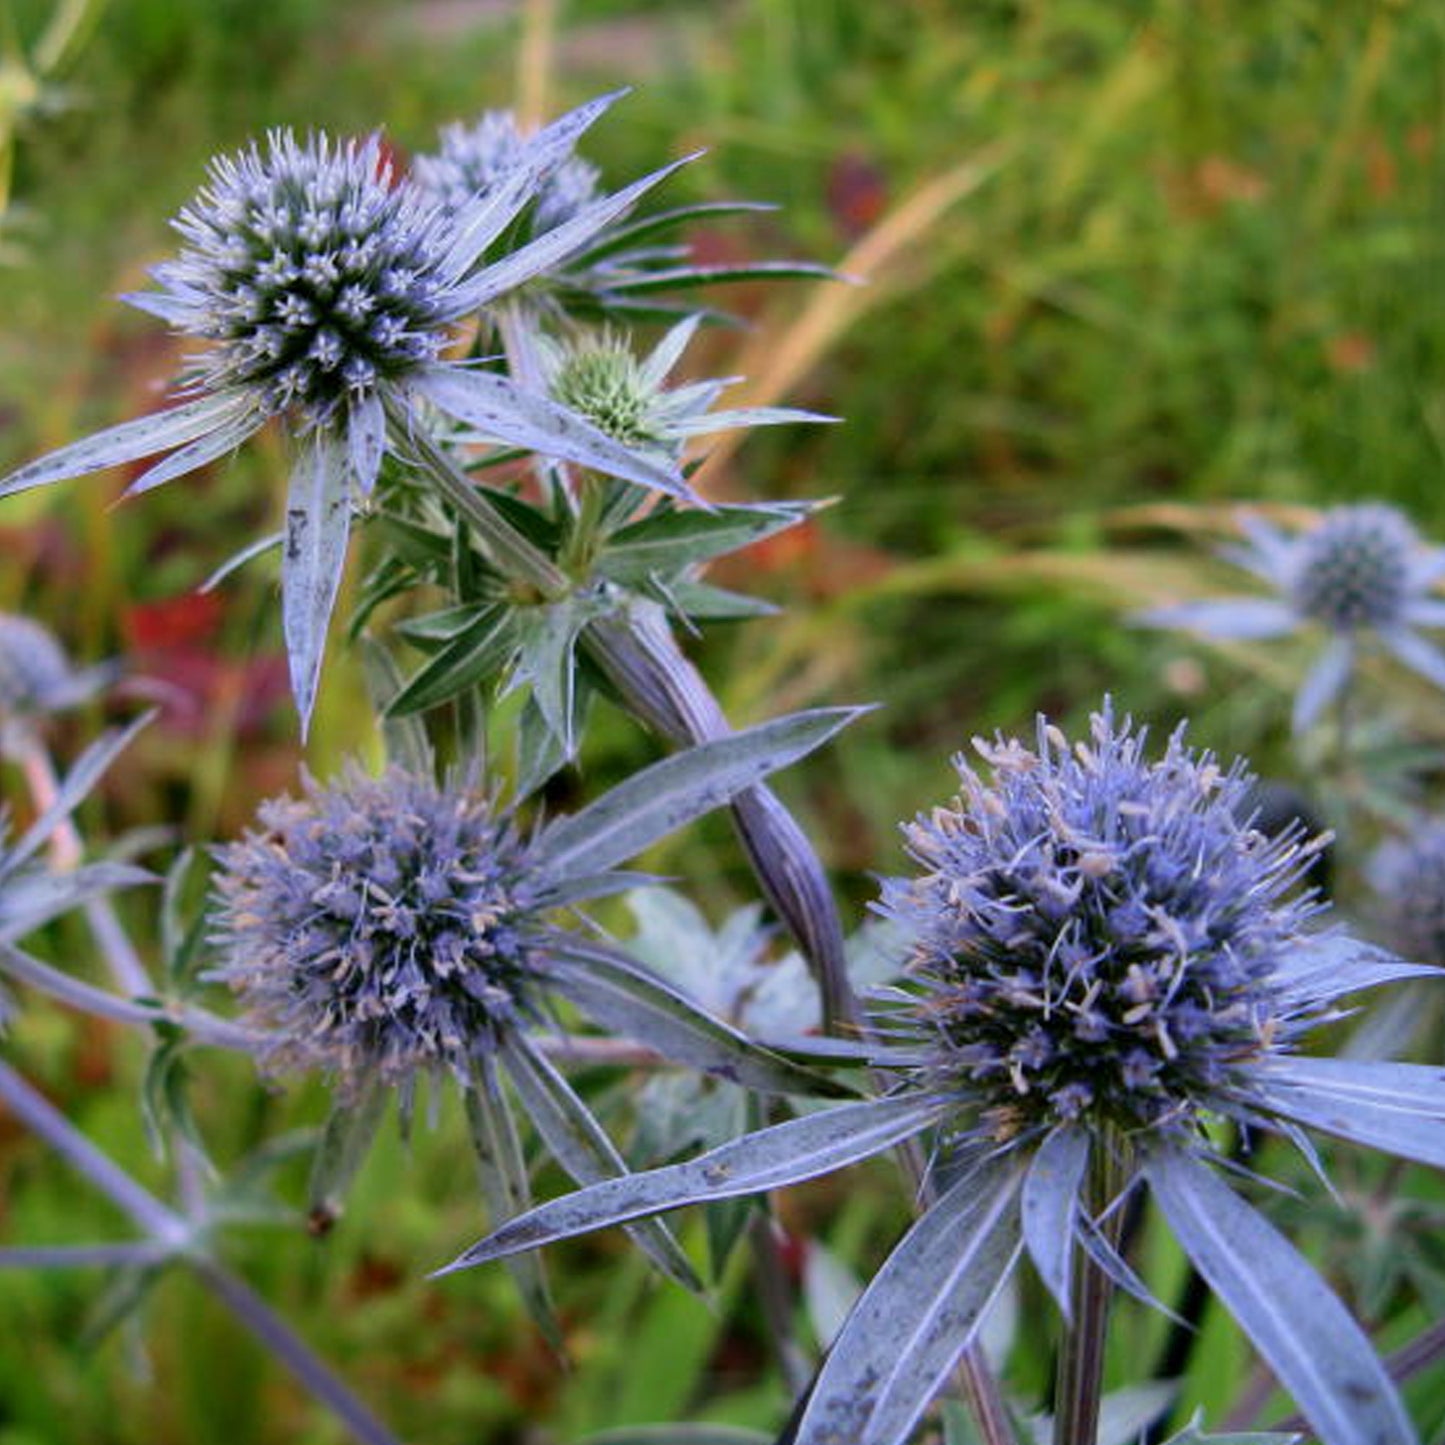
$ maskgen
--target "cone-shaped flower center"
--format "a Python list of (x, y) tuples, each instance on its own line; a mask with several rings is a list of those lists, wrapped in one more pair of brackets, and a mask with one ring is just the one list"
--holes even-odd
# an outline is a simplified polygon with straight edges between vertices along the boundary
[(1411, 593), (1411, 564), (1418, 540), (1406, 519), (1393, 508), (1379, 505), (1363, 505), (1333, 509), (1313, 532), (1301, 539), (1297, 564), (1291, 583), (1292, 598), (1299, 611), (1339, 632), (1362, 628), (1387, 628), (1398, 623)]

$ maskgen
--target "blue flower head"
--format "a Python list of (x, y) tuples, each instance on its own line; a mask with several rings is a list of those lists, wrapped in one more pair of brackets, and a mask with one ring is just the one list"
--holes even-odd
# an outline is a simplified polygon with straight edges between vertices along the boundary
[(192, 358), (180, 405), (122, 424), (34, 461), (0, 482), (1, 495), (167, 453), (132, 482), (126, 495), (142, 493), (226, 455), (275, 418), (300, 444), (288, 491), (283, 559), (283, 610), (293, 686), (304, 723), (314, 702), (326, 629), (339, 585), (352, 509), (371, 495), (387, 452), (409, 459), (412, 433), (427, 425), (427, 405), (506, 443), (689, 497), (676, 471), (634, 454), (581, 418), (496, 373), (446, 357), (456, 325), (575, 252), (629, 210), (672, 166), (587, 204), (546, 233), (500, 256), (490, 253), (582, 133), (612, 101), (605, 96), (566, 115), (528, 140), (525, 157), (485, 194), (445, 207), (410, 180), (394, 176), (377, 137), (350, 142), (273, 130), (264, 143), (212, 162), (209, 183), (174, 221), (183, 242), (178, 256), (153, 268), (158, 290), (126, 298), (204, 345)]
[(1290, 634), (1310, 626), (1323, 627), (1329, 635), (1325, 648), (1304, 681), (1294, 705), (1294, 728), (1303, 732), (1346, 687), (1362, 643), (1372, 639), (1425, 679), (1445, 689), (1445, 654), (1414, 631), (1419, 627), (1445, 626), (1445, 603), (1431, 595), (1434, 584), (1445, 574), (1445, 549), (1424, 545), (1406, 517), (1392, 506), (1370, 503), (1330, 508), (1313, 527), (1296, 536), (1286, 535), (1256, 515), (1241, 516), (1246, 543), (1223, 550), (1226, 557), (1273, 587), (1276, 598), (1206, 600), (1153, 609), (1138, 618), (1147, 625), (1184, 628), (1217, 639), (1262, 639)]
[(915, 1138), (934, 1141), (926, 1207), (867, 1286), (836, 1338), (790, 1428), (797, 1445), (902, 1445), (1025, 1253), (1066, 1315), (1071, 1311), (1076, 1248), (1116, 1285), (1151, 1299), (1102, 1228), (1126, 1192), (1144, 1185), (1200, 1274), (1234, 1314), (1327, 1445), (1410, 1445), (1412, 1425), (1368, 1338), (1294, 1245), (1223, 1180), (1206, 1121), (1218, 1115), (1304, 1143), (1301, 1125), (1445, 1167), (1445, 1081), (1436, 1067), (1303, 1056), (1299, 1046), (1308, 1027), (1340, 1015), (1343, 996), (1382, 983), (1434, 972), (1312, 925), (1323, 908), (1294, 887), (1317, 845), (1296, 831), (1266, 838), (1238, 816), (1251, 778), (1172, 736), (1157, 761), (1145, 757), (1146, 736), (1105, 708), (1075, 745), (1041, 719), (1032, 746), (1001, 738), (977, 745), (987, 776), (960, 761), (960, 795), (904, 830), (921, 874), (885, 886), (881, 911), (913, 934), (912, 980), (881, 999), (873, 1061), (893, 1083), (885, 1094), (775, 1124), (682, 1162), (549, 1201), (502, 1225), (447, 1268), (459, 1269), (594, 1229), (810, 1179)]
[[(472, 125), (457, 123), (442, 128), (438, 153), (416, 156), (412, 174), (421, 190), (451, 212), (462, 209), (492, 191), (524, 162), (528, 154), (529, 138), (523, 134), (512, 111), (487, 111)], [(572, 154), (558, 159), (538, 186), (531, 222), (532, 234), (541, 234), (570, 218), (599, 195), (600, 173), (594, 165)]]
[(1403, 955), (1436, 965), (1445, 965), (1445, 822), (1434, 820), (1412, 829), (1409, 836), (1384, 842), (1370, 861), (1369, 878), (1379, 901), (1390, 941)]
[(365, 1078), (404, 1084), (419, 1070), (445, 1071), (468, 1083), (476, 1055), (495, 1051), (501, 1033), (535, 1014), (526, 926), (536, 902), (528, 847), (509, 820), (485, 799), (461, 789), (444, 789), (396, 768), (377, 778), (354, 769), (328, 789), (307, 778), (302, 798), (282, 797), (262, 804), (258, 830), (219, 851), (217, 940), (225, 958), (216, 975), (233, 986), (255, 1021), (270, 1032), (269, 1062), (280, 1068), (321, 1068), (350, 1084)]

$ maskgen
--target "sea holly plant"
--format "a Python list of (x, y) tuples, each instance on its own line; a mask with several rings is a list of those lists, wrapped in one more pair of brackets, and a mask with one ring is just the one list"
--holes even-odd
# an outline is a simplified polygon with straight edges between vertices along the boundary
[(1329, 1445), (1414, 1438), (1396, 1391), (1361, 1328), (1294, 1247), (1223, 1178), (1217, 1121), (1274, 1130), (1305, 1147), (1301, 1126), (1445, 1167), (1445, 1085), (1431, 1066), (1304, 1057), (1298, 1047), (1309, 1030), (1342, 1015), (1342, 999), (1365, 988), (1433, 972), (1319, 925), (1323, 905), (1293, 890), (1317, 843), (1292, 832), (1265, 838), (1239, 812), (1251, 778), (1172, 736), (1159, 760), (1145, 758), (1146, 735), (1105, 708), (1076, 745), (1041, 719), (1032, 747), (1015, 738), (976, 743), (988, 776), (959, 759), (960, 795), (904, 830), (920, 874), (886, 884), (879, 907), (913, 936), (909, 982), (878, 1001), (873, 1063), (889, 1084), (881, 1094), (761, 1130), (682, 1163), (557, 1198), (500, 1227), (441, 1272), (448, 1273), (601, 1227), (805, 1181), (912, 1139), (932, 1139), (931, 1202), (865, 1290), (832, 1348), (787, 1439), (795, 1445), (904, 1441), (1022, 1256), (1028, 1256), (1064, 1316), (1056, 1440), (1095, 1438), (1109, 1292), (1115, 1283), (1147, 1298), (1147, 1290), (1116, 1250), (1119, 1208), (1144, 1185), (1186, 1252)]
[(1424, 544), (1403, 512), (1382, 503), (1335, 506), (1298, 535), (1288, 535), (1254, 512), (1239, 516), (1246, 542), (1225, 548), (1222, 555), (1273, 588), (1275, 596), (1201, 600), (1156, 608), (1137, 619), (1150, 626), (1179, 628), (1220, 640), (1271, 639), (1311, 628), (1323, 628), (1328, 639), (1296, 695), (1293, 711), (1294, 730), (1303, 732), (1346, 692), (1363, 649), (1375, 644), (1432, 684), (1445, 689), (1445, 653), (1416, 629), (1445, 627), (1445, 601), (1432, 595), (1435, 584), (1445, 578), (1445, 549)]

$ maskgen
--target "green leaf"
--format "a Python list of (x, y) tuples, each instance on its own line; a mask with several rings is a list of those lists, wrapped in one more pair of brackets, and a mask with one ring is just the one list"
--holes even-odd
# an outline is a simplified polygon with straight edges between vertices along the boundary
[(776, 261), (732, 266), (688, 266), (649, 272), (610, 283), (608, 293), (631, 297), (661, 291), (668, 291), (733, 282), (785, 279), (814, 279), (841, 280), (833, 269), (821, 264), (801, 261)]
[(324, 1128), (314, 1159), (308, 1186), (309, 1212), (313, 1228), (323, 1232), (339, 1217), (346, 1192), (369, 1151), (383, 1118), (388, 1100), (388, 1090), (378, 1078), (371, 1078), (361, 1084), (355, 1096), (334, 1106)]
[(473, 688), (482, 687), (498, 678), (509, 666), (517, 646), (513, 612), (500, 605), (494, 605), (483, 610), (471, 624), (449, 642), (413, 675), (391, 701), (388, 716), (402, 717), (433, 708)]
[(514, 613), (514, 631), (517, 641), (514, 674), (515, 684), (529, 686), (540, 714), (561, 748), (563, 761), (575, 753), (577, 716), (577, 675), (576, 644), (581, 631), (592, 621), (609, 611), (609, 604), (598, 594), (576, 593), (555, 602), (519, 610)]
[(392, 656), (374, 638), (362, 637), (358, 643), (372, 713), (381, 718), (381, 727), (387, 758), (416, 775), (430, 777), (434, 770), (434, 755), (425, 727), (415, 716), (391, 713), (390, 707), (403, 688), (400, 672)]
[(610, 228), (599, 238), (598, 243), (582, 251), (576, 258), (576, 263), (586, 265), (654, 238), (698, 219), (715, 219), (728, 215), (768, 212), (778, 209), (773, 204), (743, 201), (692, 204), (651, 213), (627, 224)]
[(721, 507), (709, 513), (671, 508), (657, 512), (614, 533), (598, 562), (600, 572), (622, 585), (636, 585), (655, 575), (668, 576), (690, 566), (719, 557), (796, 526), (818, 509), (813, 503), (781, 503), (766, 507)]

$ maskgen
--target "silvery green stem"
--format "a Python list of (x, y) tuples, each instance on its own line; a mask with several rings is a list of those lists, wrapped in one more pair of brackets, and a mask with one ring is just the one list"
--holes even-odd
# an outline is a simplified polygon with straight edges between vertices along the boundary
[(251, 1288), (218, 1261), (198, 1252), (196, 1231), (189, 1221), (154, 1197), (94, 1145), (18, 1073), (0, 1059), (0, 1100), (25, 1124), (130, 1217), (169, 1255), (181, 1257), (201, 1280), (316, 1399), (334, 1413), (364, 1445), (400, 1445), (399, 1441)]
[[(1108, 1277), (1082, 1247), (1076, 1253), (1074, 1280), (1074, 1317), (1066, 1326), (1057, 1372), (1053, 1445), (1096, 1445), (1107, 1342), (1107, 1325), (1113, 1285)], [(1113, 1204), (1126, 1176), (1121, 1155), (1127, 1145), (1116, 1135), (1104, 1135), (1093, 1147), (1085, 1206), (1097, 1220)], [(1122, 1215), (1117, 1209), (1101, 1223), (1110, 1244), (1117, 1244)]]

